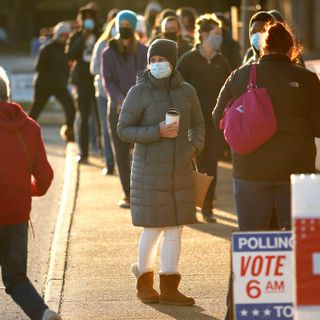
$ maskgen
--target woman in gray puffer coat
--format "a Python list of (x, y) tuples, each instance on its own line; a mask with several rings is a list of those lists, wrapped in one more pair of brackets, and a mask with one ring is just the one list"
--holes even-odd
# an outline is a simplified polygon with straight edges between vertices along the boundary
[[(138, 84), (131, 88), (123, 104), (118, 124), (118, 132), (120, 139), (135, 144), (133, 161), (131, 173), (131, 207), (133, 224), (144, 228), (139, 244), (139, 252), (138, 263), (132, 266), (132, 271), (137, 278), (138, 299), (146, 303), (158, 302), (167, 304), (190, 305), (195, 303), (194, 299), (182, 294), (177, 290), (181, 277), (177, 270), (181, 247), (182, 225), (196, 223), (195, 209), (192, 160), (193, 156), (202, 149), (204, 142), (204, 121), (196, 92), (192, 86), (184, 82), (175, 67), (177, 62), (177, 46), (175, 42), (170, 40), (160, 39), (153, 42), (148, 51), (148, 69), (138, 76)], [(160, 296), (153, 288), (153, 276), (154, 264), (160, 239), (163, 234), (164, 238), (161, 253)], [(168, 110), (173, 107), (180, 112), (180, 123), (165, 124), (165, 115)]]

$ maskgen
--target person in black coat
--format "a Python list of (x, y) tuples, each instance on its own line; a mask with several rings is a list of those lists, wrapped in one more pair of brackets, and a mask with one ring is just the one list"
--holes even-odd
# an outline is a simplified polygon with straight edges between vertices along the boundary
[(68, 77), (69, 75), (68, 59), (65, 53), (65, 45), (71, 30), (70, 25), (67, 23), (61, 22), (54, 27), (54, 39), (42, 47), (39, 54), (36, 65), (36, 72), (34, 84), (34, 101), (29, 113), (30, 117), (36, 120), (39, 116), (51, 96), (55, 96), (62, 106), (66, 115), (66, 126), (63, 131), (62, 137), (70, 142), (74, 140), (73, 126), (75, 115), (75, 109), (73, 100), (67, 88)]
[(73, 62), (73, 68), (71, 76), (71, 83), (75, 86), (77, 93), (77, 102), (80, 115), (80, 130), (79, 137), (80, 147), (80, 153), (76, 160), (82, 163), (86, 163), (88, 159), (89, 132), (88, 125), (89, 116), (92, 110), (98, 120), (96, 101), (95, 98), (94, 78), (90, 71), (90, 63), (94, 46), (99, 36), (99, 32), (96, 9), (88, 5), (79, 9), (78, 20), (80, 29), (72, 35), (66, 48), (69, 60)]
[(202, 212), (204, 219), (208, 222), (215, 222), (215, 218), (213, 214), (213, 203), (217, 178), (217, 165), (224, 143), (224, 137), (220, 130), (214, 128), (212, 121), (212, 111), (220, 90), (230, 73), (230, 67), (226, 59), (219, 51), (222, 41), (222, 35), (221, 22), (213, 15), (207, 14), (199, 17), (196, 23), (196, 45), (191, 51), (186, 53), (179, 59), (177, 67), (186, 82), (190, 83), (196, 90), (200, 103), (205, 122), (205, 145), (203, 150), (197, 158), (197, 165), (200, 171), (214, 177), (206, 196)]
[[(239, 231), (261, 231), (270, 230), (270, 220), (275, 209), (279, 224), (281, 230), (291, 230), (290, 185), (290, 174), (316, 173), (315, 164), (316, 150), (315, 137), (320, 137), (320, 83), (318, 77), (313, 73), (294, 63), (295, 59), (299, 54), (294, 41), (294, 37), (286, 27), (279, 22), (268, 29), (264, 35), (265, 43), (261, 49), (263, 54), (257, 65), (257, 86), (266, 88), (271, 99), (277, 123), (277, 130), (272, 138), (250, 154), (242, 155), (233, 152), (234, 200), (238, 218)], [(221, 91), (213, 115), (213, 122), (218, 126), (228, 102), (236, 99), (246, 91), (251, 66), (247, 64), (236, 70), (231, 74)], [(231, 312), (232, 308), (231, 295), (230, 293), (226, 320), (233, 319)], [(230, 282), (229, 293), (232, 287)]]

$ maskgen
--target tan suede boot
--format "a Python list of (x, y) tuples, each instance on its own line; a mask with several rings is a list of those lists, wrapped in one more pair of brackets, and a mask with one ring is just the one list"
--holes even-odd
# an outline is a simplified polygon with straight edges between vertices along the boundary
[(178, 287), (181, 279), (181, 275), (179, 274), (160, 274), (160, 298), (159, 302), (162, 304), (171, 304), (176, 305), (187, 306), (194, 305), (196, 301), (192, 298), (184, 295), (178, 291)]
[(159, 301), (159, 295), (157, 291), (153, 288), (154, 280), (154, 272), (152, 271), (146, 272), (140, 275), (137, 264), (132, 264), (131, 269), (132, 273), (136, 276), (137, 280), (137, 284), (136, 287), (138, 291), (137, 293), (137, 297), (144, 303), (158, 303)]

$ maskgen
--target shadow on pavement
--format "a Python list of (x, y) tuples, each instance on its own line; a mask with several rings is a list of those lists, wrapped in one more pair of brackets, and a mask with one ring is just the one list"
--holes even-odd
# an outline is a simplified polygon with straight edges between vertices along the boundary
[(153, 308), (159, 312), (170, 316), (174, 319), (181, 320), (190, 320), (194, 319), (201, 320), (218, 320), (220, 319), (214, 317), (207, 314), (201, 313), (205, 310), (204, 309), (198, 306), (186, 307), (167, 305), (155, 304), (153, 305), (149, 304), (149, 306)]
[(191, 228), (204, 233), (210, 234), (210, 235), (226, 239), (226, 240), (230, 240), (232, 232), (236, 231), (236, 228), (222, 224), (218, 223), (213, 224), (203, 223), (198, 223), (196, 224), (189, 225), (187, 226)]

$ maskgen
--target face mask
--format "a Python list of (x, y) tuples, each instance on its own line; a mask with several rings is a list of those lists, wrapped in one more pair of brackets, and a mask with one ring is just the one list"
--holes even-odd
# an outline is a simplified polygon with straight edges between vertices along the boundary
[(220, 49), (223, 39), (222, 35), (216, 34), (212, 34), (205, 40), (208, 45), (215, 51)]
[(256, 50), (260, 51), (261, 47), (260, 43), (261, 41), (261, 33), (257, 32), (252, 35), (251, 36), (250, 40), (251, 44)]
[(166, 40), (167, 39), (175, 41), (177, 40), (177, 36), (176, 32), (164, 32), (164, 36)]
[(150, 63), (150, 71), (153, 76), (157, 79), (160, 79), (169, 77), (171, 73), (171, 68), (169, 62), (165, 61), (161, 62)]
[(111, 30), (111, 37), (115, 37), (117, 34), (116, 28), (114, 26)]
[(95, 24), (94, 20), (90, 19), (86, 19), (83, 21), (83, 25), (84, 29), (91, 30), (93, 30), (95, 26)]
[(132, 28), (128, 27), (120, 27), (119, 29), (120, 37), (123, 39), (128, 39), (133, 37), (133, 32)]

